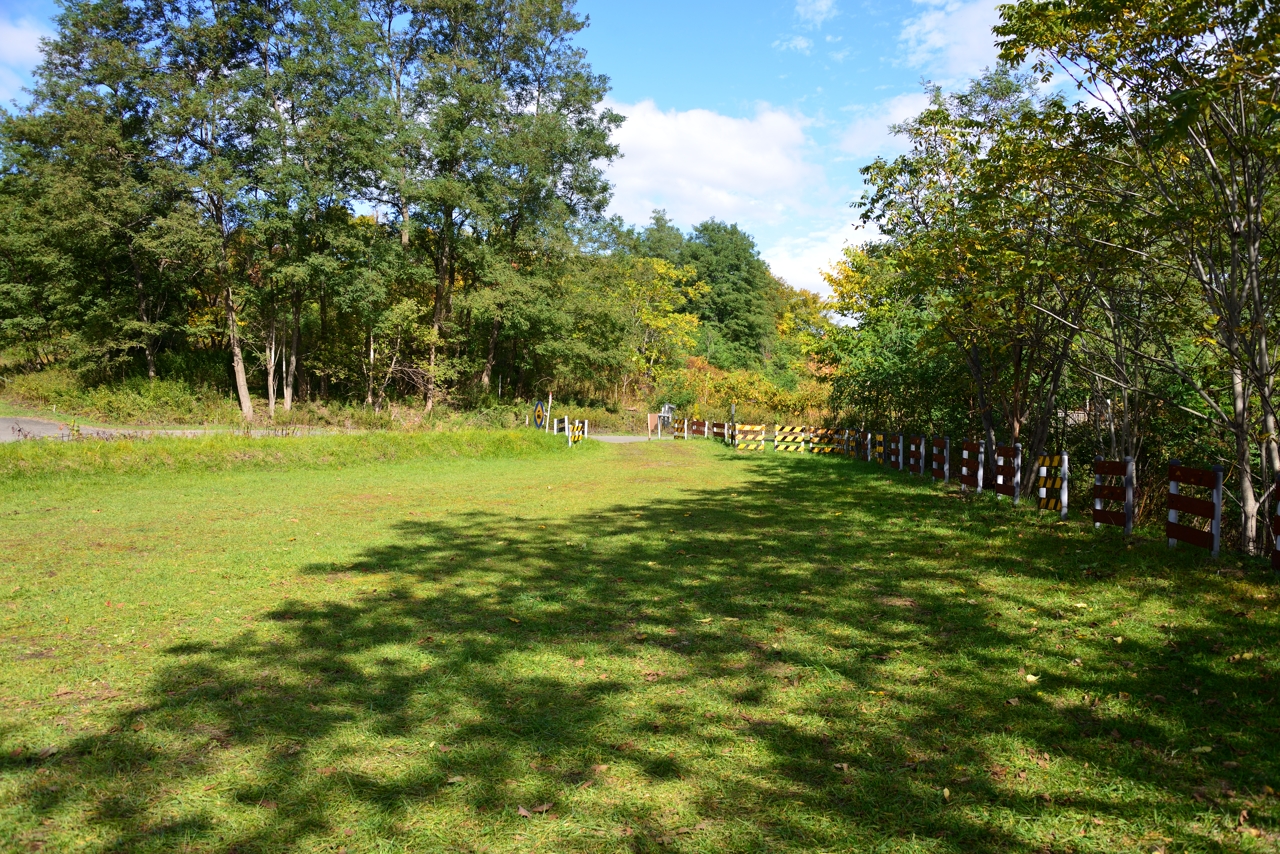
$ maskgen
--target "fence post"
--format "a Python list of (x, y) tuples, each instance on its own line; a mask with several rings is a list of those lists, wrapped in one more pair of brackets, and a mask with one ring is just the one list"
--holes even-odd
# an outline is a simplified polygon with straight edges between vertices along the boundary
[(589, 420), (584, 420), (584, 439), (589, 437)]
[(1221, 518), (1224, 470), (1223, 466), (1213, 466), (1213, 471), (1216, 476), (1213, 494), (1214, 514), (1211, 529), (1213, 537), (1213, 544), (1212, 555), (1215, 559), (1219, 556), (1221, 536)]
[(1061, 459), (1060, 518), (1066, 521), (1068, 510), (1068, 497), (1069, 493), (1068, 484), (1069, 469), (1068, 464), (1068, 456), (1065, 452), (1061, 455)]
[(1022, 443), (1015, 443), (1014, 472), (1014, 493), (1012, 499), (1014, 507), (1018, 505), (1020, 498), (1021, 468), (1022, 458)]
[(566, 415), (565, 422), (566, 434), (568, 442), (568, 446), (571, 448), (573, 445), (573, 433), (571, 425), (570, 425), (567, 417)]
[[(1097, 463), (1103, 462), (1104, 458), (1100, 455), (1095, 455), (1095, 469), (1094, 486), (1097, 487), (1103, 484), (1103, 476), (1097, 473)], [(1102, 499), (1098, 497), (1095, 488), (1095, 493), (1093, 509), (1096, 511), (1102, 511)], [(1101, 523), (1095, 520), (1094, 525), (1096, 530), (1101, 527)], [(1171, 510), (1170, 521), (1176, 521)], [(1171, 547), (1173, 543), (1171, 539), (1170, 543)]]
[(1125, 535), (1132, 535), (1133, 529), (1135, 506), (1134, 496), (1136, 483), (1136, 466), (1132, 457), (1126, 455), (1124, 459), (1125, 465), (1125, 475), (1124, 479), (1125, 491)]
[(898, 469), (901, 473), (905, 468), (906, 453), (905, 440), (905, 434), (900, 433), (898, 436)]
[(985, 439), (979, 441), (977, 476), (977, 485), (976, 494), (981, 494), (983, 490), (986, 448)]

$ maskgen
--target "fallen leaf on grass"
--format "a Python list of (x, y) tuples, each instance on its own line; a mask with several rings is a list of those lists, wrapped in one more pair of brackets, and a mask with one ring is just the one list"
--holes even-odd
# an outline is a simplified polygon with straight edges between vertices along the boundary
[(585, 658), (579, 658), (573, 662), (575, 667), (583, 667), (585, 664)]
[(1152, 700), (1162, 703), (1166, 703), (1168, 702), (1166, 697), (1162, 695), (1157, 694), (1152, 696)]
[(532, 813), (545, 813), (552, 808), (552, 803), (547, 803), (542, 805), (532, 808)]
[(1075, 666), (1077, 667), (1082, 666), (1083, 662), (1080, 658), (1076, 658), (1070, 662), (1070, 666)]
[(1190, 752), (1198, 754), (1204, 754), (1212, 752), (1212, 746), (1201, 746), (1192, 748)]
[(276, 809), (277, 805), (274, 801), (264, 799), (259, 802), (259, 806), (265, 809)]
[(318, 769), (318, 773), (322, 776), (328, 777), (337, 772), (336, 767), (332, 766), (326, 766)]
[(522, 806), (518, 806), (518, 815), (522, 817), (531, 818), (532, 814)]
[(945, 800), (949, 801), (951, 794), (948, 787), (942, 790), (942, 794)]
[(1034, 684), (1038, 683), (1040, 678), (1038, 675), (1030, 674), (1025, 674), (1025, 681), (1030, 684)]
[(1120, 644), (1123, 642), (1124, 638), (1121, 636), (1117, 636), (1112, 638), (1113, 640), (1116, 644)]
[(706, 618), (704, 619), (699, 619), (695, 620), (695, 622), (702, 623), (711, 623), (713, 618)]
[(597, 774), (606, 772), (610, 766), (607, 764), (599, 764), (591, 766), (591, 771)]
[(464, 782), (465, 778), (461, 775), (457, 775), (448, 778), (446, 783), (451, 784), (455, 784)]
[(38, 754), (39, 758), (44, 759), (48, 758), (58, 752), (59, 748), (51, 745), (41, 750)]
[(1006, 704), (1012, 706), (1016, 706), (1020, 705), (1020, 699), (1015, 697), (1016, 698), (1010, 698), (1005, 701)]
[(847, 774), (849, 770), (849, 763), (835, 763), (833, 767)]
[(521, 622), (519, 619), (512, 617), (507, 617), (508, 620), (513, 623), (518, 624)]

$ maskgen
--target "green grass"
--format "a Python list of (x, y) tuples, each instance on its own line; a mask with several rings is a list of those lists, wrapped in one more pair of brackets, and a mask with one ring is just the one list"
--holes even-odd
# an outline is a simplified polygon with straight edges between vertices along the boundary
[(337, 468), (429, 458), (496, 457), (506, 459), (566, 450), (565, 439), (530, 430), (490, 431), (463, 429), (420, 433), (384, 433), (298, 437), (251, 437), (226, 433), (187, 438), (162, 437), (64, 442), (48, 441), (26, 441), (0, 447), (0, 485), (17, 485), (51, 478), (76, 479), (91, 475), (242, 470), (255, 468), (299, 470), (305, 468)]
[(763, 851), (1067, 852), (1276, 850), (1278, 767), (1275, 649), (1279, 600), (1269, 575), (1220, 576), (1202, 555), (978, 501), (844, 459), (735, 455), (708, 442), (583, 447), (573, 452), (405, 455), (338, 466), (299, 462), (89, 472), (10, 480), (0, 499), (0, 850), (120, 852)]

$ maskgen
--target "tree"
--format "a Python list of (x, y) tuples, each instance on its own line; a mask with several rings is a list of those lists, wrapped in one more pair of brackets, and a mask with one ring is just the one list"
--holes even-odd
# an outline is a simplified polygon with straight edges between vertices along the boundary
[[(1246, 554), (1257, 551), (1259, 497), (1254, 486), (1252, 445), (1258, 434), (1264, 459), (1272, 473), (1280, 469), (1275, 396), (1275, 321), (1278, 300), (1276, 202), (1280, 139), (1280, 14), (1268, 2), (1208, 3), (1185, 0), (1144, 0), (1138, 3), (1026, 0), (1001, 7), (1001, 54), (1014, 62), (1036, 54), (1036, 68), (1047, 76), (1053, 67), (1071, 77), (1089, 97), (1079, 108), (1082, 123), (1095, 130), (1093, 139), (1116, 140), (1103, 155), (1133, 176), (1122, 185), (1098, 186), (1099, 196), (1110, 195), (1161, 240), (1131, 249), (1165, 276), (1184, 276), (1200, 298), (1198, 322), (1219, 352), (1230, 378), (1225, 395), (1180, 366), (1175, 353), (1165, 352), (1162, 364), (1198, 391), (1202, 404), (1234, 438), (1241, 493), (1241, 545)], [(1255, 395), (1262, 417), (1254, 416)]]
[[(775, 332), (773, 319), (777, 308), (774, 302), (776, 284), (767, 266), (760, 258), (754, 240), (736, 226), (713, 220), (698, 225), (684, 242), (679, 255), (680, 262), (696, 269), (698, 279), (709, 286), (708, 292), (693, 304), (692, 309), (707, 327), (708, 334), (704, 341), (707, 357), (712, 364), (728, 369), (760, 366)], [(655, 229), (666, 225), (655, 219)], [(661, 245), (672, 243), (668, 238)]]

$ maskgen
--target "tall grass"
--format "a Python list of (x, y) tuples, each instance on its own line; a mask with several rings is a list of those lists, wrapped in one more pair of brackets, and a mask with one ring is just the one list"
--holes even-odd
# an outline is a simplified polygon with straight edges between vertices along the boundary
[[(568, 449), (561, 437), (552, 437), (535, 430), (507, 431), (458, 430), (412, 433), (372, 433), (257, 438), (234, 434), (221, 434), (195, 438), (88, 439), (71, 442), (27, 441), (0, 445), (0, 484), (14, 484), (52, 477), (75, 477), (104, 473), (142, 473), (156, 471), (217, 471), (244, 468), (274, 468), (339, 467), (358, 464), (401, 461), (425, 457), (454, 458), (516, 458)], [(575, 453), (590, 453), (589, 444), (575, 449)]]
[(88, 420), (119, 424), (153, 425), (158, 424), (194, 425), (235, 423), (241, 418), (235, 402), (211, 386), (194, 386), (182, 380), (131, 378), (118, 383), (93, 386), (84, 384), (73, 372), (64, 368), (51, 368), (40, 372), (11, 376), (4, 382), (3, 393), (11, 402), (30, 408)]

